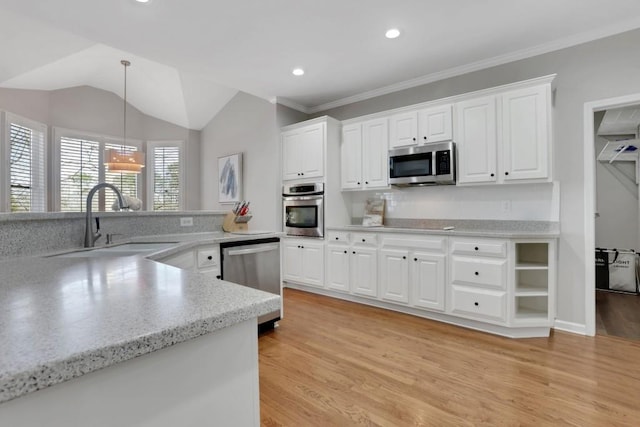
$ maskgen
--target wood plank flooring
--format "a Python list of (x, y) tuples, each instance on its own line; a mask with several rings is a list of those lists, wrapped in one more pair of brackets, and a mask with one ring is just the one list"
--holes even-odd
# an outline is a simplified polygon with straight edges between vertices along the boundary
[(602, 291), (596, 291), (596, 333), (600, 335), (607, 335), (620, 337), (630, 339), (640, 340), (640, 296), (631, 294), (626, 294)]
[(261, 421), (263, 426), (445, 426), (476, 425), (505, 426), (519, 425), (640, 426), (640, 343), (606, 336), (588, 337), (555, 331), (550, 338), (508, 339), (407, 315), (285, 288), (284, 295), (284, 318), (277, 329), (259, 337)]

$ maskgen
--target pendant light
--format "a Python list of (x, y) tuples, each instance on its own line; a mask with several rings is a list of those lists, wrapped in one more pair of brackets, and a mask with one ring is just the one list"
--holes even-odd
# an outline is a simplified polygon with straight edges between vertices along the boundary
[(105, 164), (109, 172), (130, 173), (140, 173), (144, 166), (144, 153), (140, 151), (132, 151), (126, 149), (126, 134), (127, 112), (127, 68), (132, 64), (126, 60), (121, 60), (121, 63), (124, 67), (124, 115), (123, 142), (121, 150), (111, 149), (105, 150)]

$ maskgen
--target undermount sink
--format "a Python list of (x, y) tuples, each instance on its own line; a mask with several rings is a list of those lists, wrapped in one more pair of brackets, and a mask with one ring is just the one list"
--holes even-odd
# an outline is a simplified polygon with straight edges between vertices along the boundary
[(155, 242), (151, 243), (130, 243), (106, 247), (102, 247), (93, 249), (83, 249), (52, 256), (53, 257), (66, 257), (71, 258), (94, 257), (111, 257), (137, 255), (149, 252), (153, 252), (168, 248), (175, 245), (175, 242)]

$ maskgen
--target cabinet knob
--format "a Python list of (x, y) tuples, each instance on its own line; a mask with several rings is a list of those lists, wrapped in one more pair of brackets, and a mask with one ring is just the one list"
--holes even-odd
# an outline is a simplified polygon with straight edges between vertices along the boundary
[(496, 175), (493, 173), (491, 173), (490, 176), (493, 177)]
[(335, 237), (335, 240), (339, 240), (339, 237)]
[(301, 248), (300, 244), (299, 246), (298, 244), (297, 248)]
[(414, 258), (414, 261), (418, 261), (418, 259), (416, 258)]
[(417, 141), (416, 140), (415, 136), (414, 138), (412, 138), (413, 141)]
[(304, 249), (304, 246), (301, 246), (302, 249)]
[(426, 140), (427, 140), (427, 136), (424, 136), (423, 139)]
[(355, 250), (354, 252), (353, 250), (352, 254), (356, 254)]
[(363, 238), (362, 241), (363, 242), (365, 242), (367, 240)]
[(369, 184), (369, 182), (367, 181), (365, 181), (365, 184)]
[(347, 254), (349, 252), (345, 250), (344, 253)]
[(300, 176), (302, 174), (298, 173), (297, 172), (297, 176)]
[(221, 279), (221, 275), (217, 275), (216, 277), (217, 279)]
[(403, 256), (402, 259), (406, 259), (406, 256)]
[(479, 303), (478, 302), (474, 302), (475, 307), (476, 306), (479, 306)]
[(509, 175), (509, 172), (505, 172), (505, 175)]
[(476, 246), (474, 249), (477, 251), (480, 249)]
[(207, 257), (208, 260), (212, 260), (213, 258), (214, 257), (210, 255), (208, 256)]
[(358, 182), (357, 181), (357, 185), (360, 185), (362, 183)]
[(474, 274), (477, 276), (479, 275), (479, 272), (476, 271)]

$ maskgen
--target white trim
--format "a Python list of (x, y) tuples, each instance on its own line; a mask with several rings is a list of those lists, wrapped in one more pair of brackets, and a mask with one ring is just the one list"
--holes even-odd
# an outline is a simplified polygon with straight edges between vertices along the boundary
[(595, 184), (595, 135), (593, 115), (597, 112), (612, 108), (619, 108), (640, 103), (640, 93), (584, 103), (584, 119), (583, 135), (584, 139), (584, 228), (585, 244), (584, 248), (585, 264), (585, 335), (594, 336), (596, 332), (595, 321), (595, 261), (594, 257), (595, 245), (595, 205), (596, 201)]
[(557, 330), (572, 333), (583, 335), (588, 335), (586, 325), (572, 322), (568, 322), (564, 321), (556, 320), (554, 326), (554, 330)]
[[(386, 86), (312, 107), (293, 108), (305, 113), (310, 114), (319, 112), (403, 90), (461, 75), (524, 59), (563, 49), (632, 30), (640, 27), (640, 18), (635, 18), (628, 21), (571, 36), (543, 44), (463, 65), (436, 72), (420, 77)], [(282, 98), (278, 98), (278, 103), (285, 105)]]
[[(10, 183), (10, 163), (7, 146), (9, 145), (4, 141), (9, 141), (9, 132), (7, 124), (7, 113), (4, 111), (0, 111), (0, 183)], [(0, 184), (0, 212), (9, 212), (9, 192), (8, 185)]]
[(146, 173), (147, 179), (146, 181), (145, 210), (153, 211), (154, 164), (153, 152), (156, 147), (179, 147), (179, 161), (180, 165), (179, 172), (180, 185), (179, 198), (179, 206), (178, 210), (184, 210), (185, 206), (185, 193), (186, 188), (185, 184), (186, 174), (185, 166), (186, 152), (186, 145), (184, 140), (148, 140), (146, 146)]
[(298, 111), (302, 112), (306, 114), (310, 114), (311, 112), (309, 108), (293, 101), (285, 98), (279, 97), (270, 98), (270, 102), (274, 104), (279, 104)]

